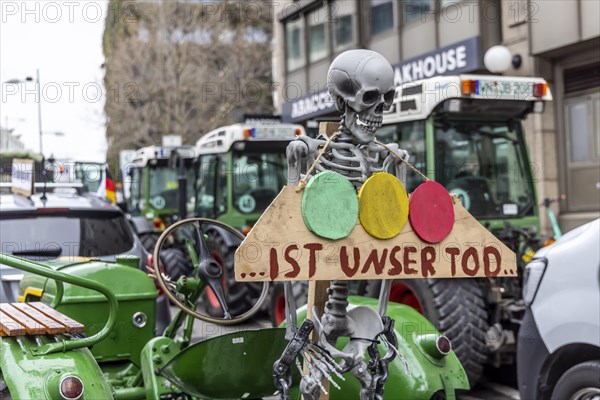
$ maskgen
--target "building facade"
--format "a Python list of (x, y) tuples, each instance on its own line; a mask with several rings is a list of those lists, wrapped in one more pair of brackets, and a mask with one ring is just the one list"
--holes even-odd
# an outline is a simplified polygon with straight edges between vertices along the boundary
[[(394, 67), (396, 84), (438, 75), (469, 73), (489, 74), (482, 63), (485, 50), (501, 43), (519, 58), (504, 74), (510, 76), (541, 76), (547, 80), (554, 97), (554, 104), (547, 104), (544, 114), (530, 114), (524, 122), (539, 199), (567, 194), (567, 199), (555, 207), (561, 227), (566, 231), (600, 216), (600, 49), (600, 2), (593, 0), (407, 0), (403, 1), (389, 0), (286, 0), (275, 2), (273, 72), (275, 83), (275, 106), (285, 121), (301, 123), (314, 132), (319, 119), (337, 118), (337, 113), (327, 98), (326, 81), (327, 70), (332, 60), (343, 51), (354, 48), (372, 49), (384, 55)], [(542, 214), (542, 228), (548, 232), (549, 226), (546, 216)]]

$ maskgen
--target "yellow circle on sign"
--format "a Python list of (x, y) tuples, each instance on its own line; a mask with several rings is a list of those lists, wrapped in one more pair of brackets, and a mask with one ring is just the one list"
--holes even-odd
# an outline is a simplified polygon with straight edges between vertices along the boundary
[(359, 192), (359, 219), (364, 229), (372, 236), (379, 239), (388, 239), (398, 235), (408, 220), (409, 209), (409, 205), (407, 193), (401, 182), (394, 176), (385, 172), (380, 172), (372, 175), (362, 186)]

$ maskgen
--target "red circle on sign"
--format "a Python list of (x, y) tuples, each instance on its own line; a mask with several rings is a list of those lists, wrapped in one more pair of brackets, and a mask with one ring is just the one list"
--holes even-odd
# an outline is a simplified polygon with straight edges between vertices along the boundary
[(419, 186), (410, 196), (409, 215), (409, 220), (412, 227), (416, 234), (423, 240), (430, 243), (440, 243), (451, 231), (454, 224), (454, 214), (453, 203), (450, 195), (444, 187), (436, 182), (428, 180)]

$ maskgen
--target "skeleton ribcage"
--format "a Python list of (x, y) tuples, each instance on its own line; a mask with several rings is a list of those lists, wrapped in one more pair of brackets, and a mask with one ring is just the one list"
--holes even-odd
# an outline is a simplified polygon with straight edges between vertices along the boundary
[[(333, 171), (339, 173), (347, 178), (358, 189), (373, 173), (383, 171), (383, 164), (380, 156), (381, 152), (381, 148), (376, 145), (355, 146), (351, 143), (343, 142), (331, 142), (326, 151), (320, 159), (315, 169), (317, 172), (328, 171)], [(308, 160), (308, 166), (312, 165), (316, 157), (316, 153), (312, 158)]]

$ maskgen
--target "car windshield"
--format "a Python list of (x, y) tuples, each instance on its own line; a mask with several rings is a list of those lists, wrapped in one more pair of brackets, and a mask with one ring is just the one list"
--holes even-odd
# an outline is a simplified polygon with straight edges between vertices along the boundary
[(534, 198), (530, 166), (526, 163), (525, 146), (520, 135), (520, 123), (510, 120), (494, 122), (486, 121), (463, 121), (440, 118), (435, 121), (435, 136), (436, 180), (447, 188), (451, 194), (458, 196), (467, 210), (477, 218), (490, 218), (533, 215)]
[[(156, 210), (171, 210), (179, 208), (177, 199), (178, 193), (178, 172), (177, 168), (169, 167), (166, 160), (150, 167), (148, 201), (150, 206)], [(193, 207), (194, 193), (193, 189), (194, 179), (194, 172), (191, 166), (186, 166), (188, 205), (188, 211), (192, 211)]]
[(114, 212), (79, 213), (73, 212), (68, 215), (57, 215), (23, 214), (13, 215), (4, 211), (0, 223), (0, 243), (2, 252), (27, 257), (45, 256), (64, 257), (98, 257), (115, 255), (127, 252), (134, 247), (134, 239), (125, 219), (122, 214)]
[(287, 168), (285, 150), (266, 152), (268, 151), (252, 150), (253, 151), (233, 152), (234, 173), (233, 190), (233, 204), (236, 209), (245, 214), (263, 212), (266, 208), (273, 200), (286, 183)]

